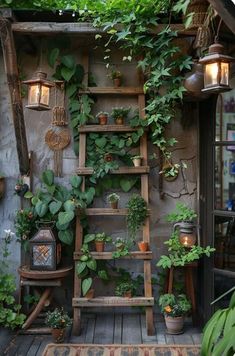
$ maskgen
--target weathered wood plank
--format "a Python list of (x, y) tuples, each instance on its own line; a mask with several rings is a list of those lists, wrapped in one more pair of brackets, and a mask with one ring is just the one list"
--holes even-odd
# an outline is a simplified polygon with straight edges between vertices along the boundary
[(84, 343), (85, 341), (86, 332), (88, 323), (88, 319), (85, 315), (81, 320), (80, 335), (76, 335), (76, 333), (71, 335), (70, 334), (69, 343), (75, 343), (73, 344), (80, 343)]
[(173, 339), (174, 337), (175, 344), (190, 344), (190, 345), (194, 344), (193, 340), (191, 336), (192, 335), (183, 334), (179, 334), (181, 335), (173, 335)]
[(133, 132), (138, 130), (138, 128), (134, 128), (130, 126), (126, 125), (115, 125), (109, 124), (111, 125), (89, 125), (81, 126), (77, 129), (80, 133), (99, 132)]
[(89, 318), (88, 320), (86, 332), (85, 339), (85, 343), (92, 343), (94, 342), (94, 338), (95, 326), (96, 319), (95, 317), (93, 318)]
[(196, 345), (200, 345), (202, 341), (202, 333), (201, 333), (197, 331), (192, 331), (191, 336), (194, 344)]
[(94, 343), (97, 344), (109, 344), (113, 343), (114, 327), (114, 314), (110, 314), (102, 313), (97, 316), (96, 321), (96, 326), (94, 336)]
[(137, 314), (124, 314), (123, 317), (123, 329), (122, 340), (122, 344), (141, 344), (142, 342), (142, 338), (140, 324), (140, 316)]
[[(128, 210), (126, 209), (119, 209), (101, 208), (87, 208), (89, 209), (85, 209), (85, 214), (88, 216), (96, 216), (94, 215), (100, 216), (106, 215), (105, 216), (111, 215), (110, 216), (114, 215), (121, 216), (126, 216), (128, 212)], [(148, 209), (148, 215), (150, 215), (150, 209)]]
[(108, 296), (110, 297), (99, 297), (90, 299), (84, 298), (73, 298), (73, 299), (72, 303), (73, 307), (98, 307), (103, 306), (107, 307), (122, 306), (153, 306), (154, 304), (154, 298), (138, 297), (129, 298), (117, 297), (112, 297)]
[[(135, 259), (148, 260), (152, 259), (152, 252), (150, 251), (144, 252), (136, 251), (132, 251), (134, 252), (130, 252), (129, 255), (121, 257), (119, 258), (124, 259)], [(102, 253), (96, 252), (91, 252), (91, 254), (94, 259), (103, 260), (108, 260), (113, 259), (112, 254), (112, 252), (100, 252)], [(83, 253), (81, 252), (75, 252), (74, 255), (74, 260), (78, 260)]]
[(165, 344), (167, 343), (166, 340), (165, 334), (166, 330), (165, 323), (160, 321), (156, 322), (155, 323), (156, 335), (157, 339), (157, 343), (160, 344)]
[[(148, 166), (142, 166), (140, 167), (120, 167), (116, 170), (111, 170), (110, 173), (113, 174), (145, 174), (149, 173), (149, 169), (150, 170)], [(79, 175), (89, 175), (93, 174), (93, 168), (87, 167), (79, 167), (76, 173)]]
[(11, 338), (12, 339), (14, 335), (14, 333), (13, 332), (9, 330), (4, 328), (0, 328), (0, 355), (3, 355), (3, 350), (4, 352), (5, 348), (9, 346)]
[(122, 325), (123, 315), (119, 314), (115, 314), (114, 332), (113, 341), (114, 344), (121, 344), (122, 340)]
[(28, 352), (30, 348), (34, 341), (34, 339), (35, 337), (31, 335), (27, 335), (29, 336), (23, 338), (22, 336), (20, 344), (17, 350), (17, 356), (23, 356), (27, 355)]
[(116, 88), (112, 87), (89, 87), (85, 90), (82, 90), (78, 93), (81, 94), (98, 94), (103, 95), (101, 94), (108, 95), (113, 95), (111, 94), (120, 95), (136, 95), (143, 94), (143, 87), (120, 87)]
[(25, 356), (29, 356), (36, 355), (38, 351), (40, 346), (43, 339), (43, 337), (41, 336), (38, 336), (34, 337), (34, 338), (33, 342), (28, 350), (27, 354), (23, 355)]
[(36, 354), (34, 355), (37, 356), (42, 356), (42, 354), (47, 344), (52, 342), (52, 336), (44, 336), (42, 341), (38, 349)]
[(157, 343), (157, 339), (156, 334), (154, 335), (148, 335), (147, 333), (146, 324), (146, 320), (145, 315), (142, 314), (141, 317), (141, 326), (142, 340), (144, 344), (147, 343), (145, 344), (151, 343), (149, 344), (153, 343)]

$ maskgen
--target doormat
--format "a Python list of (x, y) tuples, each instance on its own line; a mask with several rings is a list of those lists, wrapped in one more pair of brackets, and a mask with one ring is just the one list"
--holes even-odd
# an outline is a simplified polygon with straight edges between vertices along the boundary
[(200, 345), (160, 345), (156, 344), (146, 345), (112, 345), (78, 344), (48, 344), (45, 349), (42, 356), (200, 356)]

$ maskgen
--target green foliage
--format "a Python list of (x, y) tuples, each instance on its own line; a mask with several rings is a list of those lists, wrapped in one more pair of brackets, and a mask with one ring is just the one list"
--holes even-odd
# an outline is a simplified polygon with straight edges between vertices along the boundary
[(111, 116), (115, 119), (122, 117), (123, 118), (127, 118), (128, 115), (130, 111), (130, 108), (118, 107), (116, 107), (112, 109)]
[(108, 195), (107, 199), (111, 204), (111, 202), (115, 202), (120, 200), (120, 196), (116, 193), (112, 193)]
[(52, 311), (48, 311), (46, 315), (45, 324), (49, 327), (55, 329), (63, 329), (72, 324), (72, 320), (71, 319), (68, 315), (68, 313), (63, 310), (63, 308), (56, 308)]
[(134, 283), (130, 280), (131, 281), (125, 282), (126, 281), (120, 282), (118, 283), (115, 289), (115, 295), (118, 296), (123, 297), (125, 294), (126, 293), (130, 291), (132, 295), (133, 296), (136, 290), (136, 287)]
[(12, 237), (15, 235), (9, 230), (5, 230), (5, 236), (2, 241), (3, 244), (0, 255), (0, 301), (0, 327), (7, 327), (13, 329), (22, 326), (26, 317), (24, 314), (20, 313), (21, 306), (16, 303), (15, 299), (14, 294), (16, 290), (16, 285), (14, 275), (8, 272), (9, 267), (7, 259), (10, 254), (9, 250), (9, 246), (12, 241)]
[(109, 236), (107, 236), (104, 232), (102, 233), (92, 234), (88, 234), (84, 236), (84, 243), (89, 243), (93, 241), (101, 241), (105, 242), (109, 243), (107, 242), (112, 242), (112, 238)]
[(130, 238), (134, 240), (137, 232), (144, 223), (147, 216), (147, 204), (144, 199), (140, 195), (136, 194), (133, 194), (129, 200), (127, 206), (128, 211), (126, 221), (127, 219), (127, 224), (129, 235), (130, 233)]
[(178, 317), (186, 314), (191, 308), (191, 304), (187, 298), (186, 295), (182, 294), (176, 296), (173, 294), (164, 294), (160, 296), (159, 301), (159, 305), (161, 309), (161, 312), (165, 314), (163, 315), (174, 317)]
[(21, 243), (25, 251), (28, 249), (28, 242), (30, 238), (36, 232), (36, 228), (35, 223), (36, 217), (32, 208), (24, 208), (26, 209), (21, 209), (16, 212), (15, 222), (14, 225), (16, 233), (17, 239), (17, 241)]
[(191, 221), (197, 217), (197, 215), (195, 211), (184, 204), (185, 203), (178, 202), (177, 201), (175, 210), (171, 212), (171, 213), (167, 215), (167, 221), (170, 222), (176, 222)]
[[(215, 313), (207, 323), (203, 330), (203, 334), (201, 352), (201, 356), (219, 356), (224, 355), (229, 356), (234, 354), (235, 350), (235, 341), (234, 337), (235, 331), (235, 292), (233, 292), (230, 302), (229, 307), (224, 309), (218, 309)], [(218, 298), (215, 302), (219, 300), (229, 293), (235, 290), (235, 286), (233, 288)]]
[(121, 237), (117, 237), (113, 243), (116, 249), (117, 250), (112, 253), (112, 258), (116, 259), (129, 255), (129, 252), (131, 247), (133, 243), (132, 241)]
[(168, 247), (168, 255), (162, 255), (159, 260), (157, 264), (158, 267), (167, 268), (175, 267), (179, 266), (183, 266), (188, 263), (198, 260), (204, 255), (210, 258), (210, 254), (216, 250), (208, 246), (204, 248), (200, 246), (194, 245), (190, 249), (180, 244), (179, 238), (178, 231), (174, 231), (171, 236), (169, 240), (164, 242)]

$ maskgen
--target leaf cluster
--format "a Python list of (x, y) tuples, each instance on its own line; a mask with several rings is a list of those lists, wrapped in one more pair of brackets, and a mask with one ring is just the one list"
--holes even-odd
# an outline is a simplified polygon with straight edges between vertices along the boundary
[(133, 194), (130, 198), (127, 204), (127, 209), (128, 209), (126, 221), (127, 221), (128, 232), (129, 232), (131, 239), (135, 240), (135, 236), (137, 232), (144, 223), (147, 216), (147, 204), (145, 200), (141, 196), (137, 194)]
[(175, 210), (174, 210), (170, 213), (167, 216), (167, 221), (170, 222), (183, 222), (191, 221), (197, 217), (197, 215), (195, 211), (183, 203), (179, 202), (177, 202), (176, 205)]
[(159, 301), (159, 305), (161, 309), (161, 312), (168, 316), (174, 317), (178, 317), (186, 314), (191, 308), (191, 304), (187, 298), (186, 295), (182, 294), (176, 296), (173, 294), (164, 294), (160, 296)]
[(72, 324), (72, 321), (67, 312), (64, 311), (63, 308), (59, 309), (60, 308), (56, 308), (52, 311), (48, 311), (46, 315), (45, 324), (49, 327), (55, 329), (63, 329)]
[(125, 282), (125, 281), (118, 283), (115, 289), (115, 295), (118, 296), (123, 297), (125, 293), (130, 291), (132, 295), (135, 293), (136, 289), (136, 287), (134, 283), (130, 280), (131, 281)]

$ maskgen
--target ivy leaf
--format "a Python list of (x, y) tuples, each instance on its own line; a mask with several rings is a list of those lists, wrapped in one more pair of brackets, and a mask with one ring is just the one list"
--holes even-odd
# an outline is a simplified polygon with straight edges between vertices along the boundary
[(88, 206), (89, 205), (89, 203), (90, 205), (93, 200), (95, 193), (95, 189), (94, 187), (90, 187), (88, 191), (85, 192), (85, 194)]
[(24, 198), (29, 199), (31, 199), (33, 197), (33, 193), (29, 191), (24, 194)]
[(53, 183), (53, 185), (48, 186), (50, 185), (46, 185), (47, 190), (52, 196), (54, 194), (56, 187)]
[(60, 212), (58, 216), (58, 221), (60, 225), (63, 225), (72, 221), (75, 215), (73, 211), (67, 211), (65, 212)]
[(50, 66), (50, 67), (54, 68), (54, 67), (59, 55), (59, 48), (54, 48), (49, 54), (48, 58), (48, 62)]
[(35, 210), (39, 217), (42, 217), (47, 213), (48, 209), (48, 205), (46, 203), (39, 200), (36, 205), (35, 208)]
[(129, 192), (133, 187), (136, 183), (138, 179), (139, 178), (122, 178), (120, 181), (120, 186), (124, 192)]
[(105, 144), (106, 146), (107, 140), (105, 137), (100, 137), (102, 138), (99, 138), (95, 140), (95, 144), (100, 148), (104, 148)]
[(42, 175), (42, 182), (47, 185), (50, 186), (54, 183), (54, 172), (51, 170), (47, 170), (43, 172)]
[(65, 230), (69, 227), (69, 223), (64, 224), (60, 224), (58, 220), (56, 223), (56, 228), (59, 230)]
[(54, 215), (59, 211), (62, 205), (62, 202), (58, 201), (54, 201), (49, 204), (49, 208), (50, 212)]
[(77, 264), (76, 269), (76, 273), (79, 275), (85, 270), (86, 266), (86, 262), (79, 261)]
[(60, 240), (61, 241), (67, 245), (71, 245), (73, 241), (73, 232), (70, 230), (61, 230), (58, 232), (58, 236)]
[(64, 204), (64, 209), (67, 211), (73, 211), (75, 210), (75, 206), (74, 201), (73, 201), (69, 199), (70, 200), (67, 200)]
[(64, 79), (64, 80), (68, 81), (72, 78), (73, 74), (74, 76), (75, 68), (71, 69), (66, 67), (62, 67), (61, 70), (61, 74)]
[(82, 290), (83, 296), (85, 296), (87, 292), (88, 292), (91, 287), (92, 283), (92, 278), (91, 277), (84, 279), (82, 282)]
[(73, 188), (79, 188), (80, 184), (81, 186), (82, 181), (82, 177), (80, 176), (74, 175), (76, 176), (72, 176), (70, 179), (70, 182)]
[(92, 270), (95, 271), (97, 268), (97, 264), (96, 260), (92, 259), (91, 259), (87, 261), (87, 267)]
[(61, 59), (61, 63), (62, 63), (68, 68), (74, 70), (75, 66), (75, 59), (73, 55), (64, 55), (66, 56), (62, 56)]
[(31, 199), (32, 206), (33, 204), (35, 206), (39, 200), (39, 198), (35, 196)]
[(94, 241), (95, 238), (95, 234), (88, 234), (84, 236), (84, 243), (88, 243), (92, 241)]

